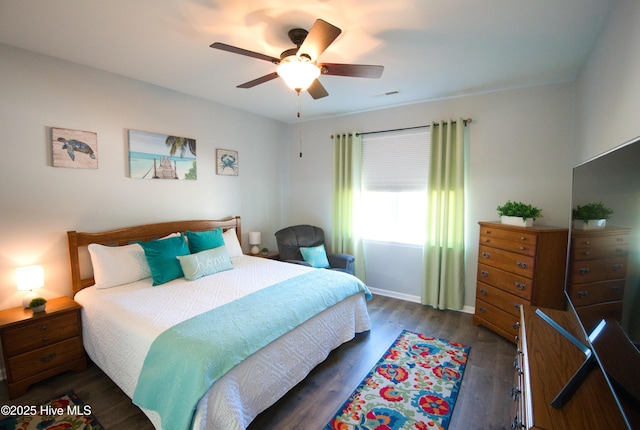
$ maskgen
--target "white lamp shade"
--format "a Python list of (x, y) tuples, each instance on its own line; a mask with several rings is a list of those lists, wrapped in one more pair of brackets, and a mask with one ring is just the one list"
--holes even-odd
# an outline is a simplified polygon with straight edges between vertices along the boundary
[(302, 60), (295, 56), (291, 56), (283, 60), (277, 68), (276, 71), (279, 76), (282, 77), (286, 84), (292, 89), (296, 91), (304, 91), (309, 87), (320, 74), (320, 69), (312, 63)]
[(253, 231), (254, 232), (249, 232), (249, 244), (252, 245), (257, 245), (261, 243), (261, 232)]
[(29, 266), (21, 267), (16, 269), (16, 276), (17, 286), (18, 290), (31, 290), (44, 287), (44, 281), (43, 270), (42, 266), (36, 265), (34, 266)]

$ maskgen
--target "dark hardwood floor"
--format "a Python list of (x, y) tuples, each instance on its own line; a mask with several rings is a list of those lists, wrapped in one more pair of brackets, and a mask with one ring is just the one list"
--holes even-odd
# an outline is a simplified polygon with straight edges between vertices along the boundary
[[(373, 328), (333, 351), (327, 360), (316, 367), (305, 380), (292, 389), (286, 396), (256, 418), (248, 429), (252, 430), (265, 429), (322, 429), (403, 329), (462, 343), (471, 347), (459, 395), (449, 429), (499, 430), (509, 428), (512, 403), (509, 396), (513, 375), (514, 345), (485, 328), (472, 325), (472, 315), (451, 311), (440, 311), (414, 303), (378, 296), (368, 303)], [(0, 404), (38, 404), (66, 391), (74, 390), (84, 402), (92, 407), (92, 411), (106, 429), (153, 429), (146, 417), (116, 385), (93, 364), (88, 370), (77, 374), (69, 372), (36, 384), (22, 397), (9, 401), (5, 384), (0, 391)]]

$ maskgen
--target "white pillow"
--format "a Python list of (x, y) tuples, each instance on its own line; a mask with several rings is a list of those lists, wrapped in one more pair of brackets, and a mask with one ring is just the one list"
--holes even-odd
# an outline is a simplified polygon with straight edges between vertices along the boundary
[(223, 232), (223, 239), (225, 243), (226, 249), (229, 257), (233, 257), (242, 256), (243, 252), (240, 244), (238, 240), (235, 228), (231, 228)]
[(151, 272), (145, 256), (144, 251), (139, 244), (133, 244), (122, 246), (106, 246), (98, 244), (89, 244), (88, 248), (91, 258), (96, 288), (101, 289), (108, 288), (137, 281), (151, 276)]

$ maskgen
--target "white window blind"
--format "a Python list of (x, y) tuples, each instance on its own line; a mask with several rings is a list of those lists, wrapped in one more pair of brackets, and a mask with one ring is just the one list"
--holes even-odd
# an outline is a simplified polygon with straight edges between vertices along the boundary
[(400, 191), (425, 190), (428, 178), (429, 154), (429, 129), (399, 131), (375, 135), (363, 135), (363, 147), (362, 186), (364, 190), (379, 191)]

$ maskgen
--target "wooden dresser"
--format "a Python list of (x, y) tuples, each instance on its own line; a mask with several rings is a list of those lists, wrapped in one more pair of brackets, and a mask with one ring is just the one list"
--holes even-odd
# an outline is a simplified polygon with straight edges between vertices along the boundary
[(520, 319), (519, 305), (524, 303), (533, 305), (559, 309), (565, 309), (564, 287), (566, 260), (568, 241), (568, 229), (544, 226), (519, 227), (502, 224), (498, 222), (480, 222), (480, 233), (476, 297), (474, 324), (484, 326), (514, 342), (519, 331)]
[(87, 365), (83, 347), (80, 310), (81, 306), (67, 296), (47, 301), (45, 312), (35, 313), (30, 309), (19, 307), (0, 311), (0, 339), (7, 376), (7, 382), (9, 398), (14, 398), (23, 395), (31, 384), (40, 381), (68, 370), (80, 371), (86, 369)]
[[(580, 430), (621, 430), (627, 427), (604, 376), (599, 366), (594, 366), (566, 404), (558, 409), (552, 407), (551, 402), (582, 363), (585, 357), (580, 350), (536, 314), (534, 308), (525, 304), (522, 308), (520, 334), (518, 341), (517, 355), (514, 363), (515, 369), (514, 384), (511, 392), (513, 403), (513, 417), (511, 429)], [(541, 309), (550, 317), (578, 339), (584, 339), (578, 322), (573, 313), (551, 309)]]
[(604, 317), (609, 317), (620, 321), (622, 317), (622, 301), (624, 292), (630, 229), (612, 227), (598, 230), (572, 230), (572, 239), (571, 243), (568, 290), (574, 305), (587, 331), (593, 329), (599, 320)]

